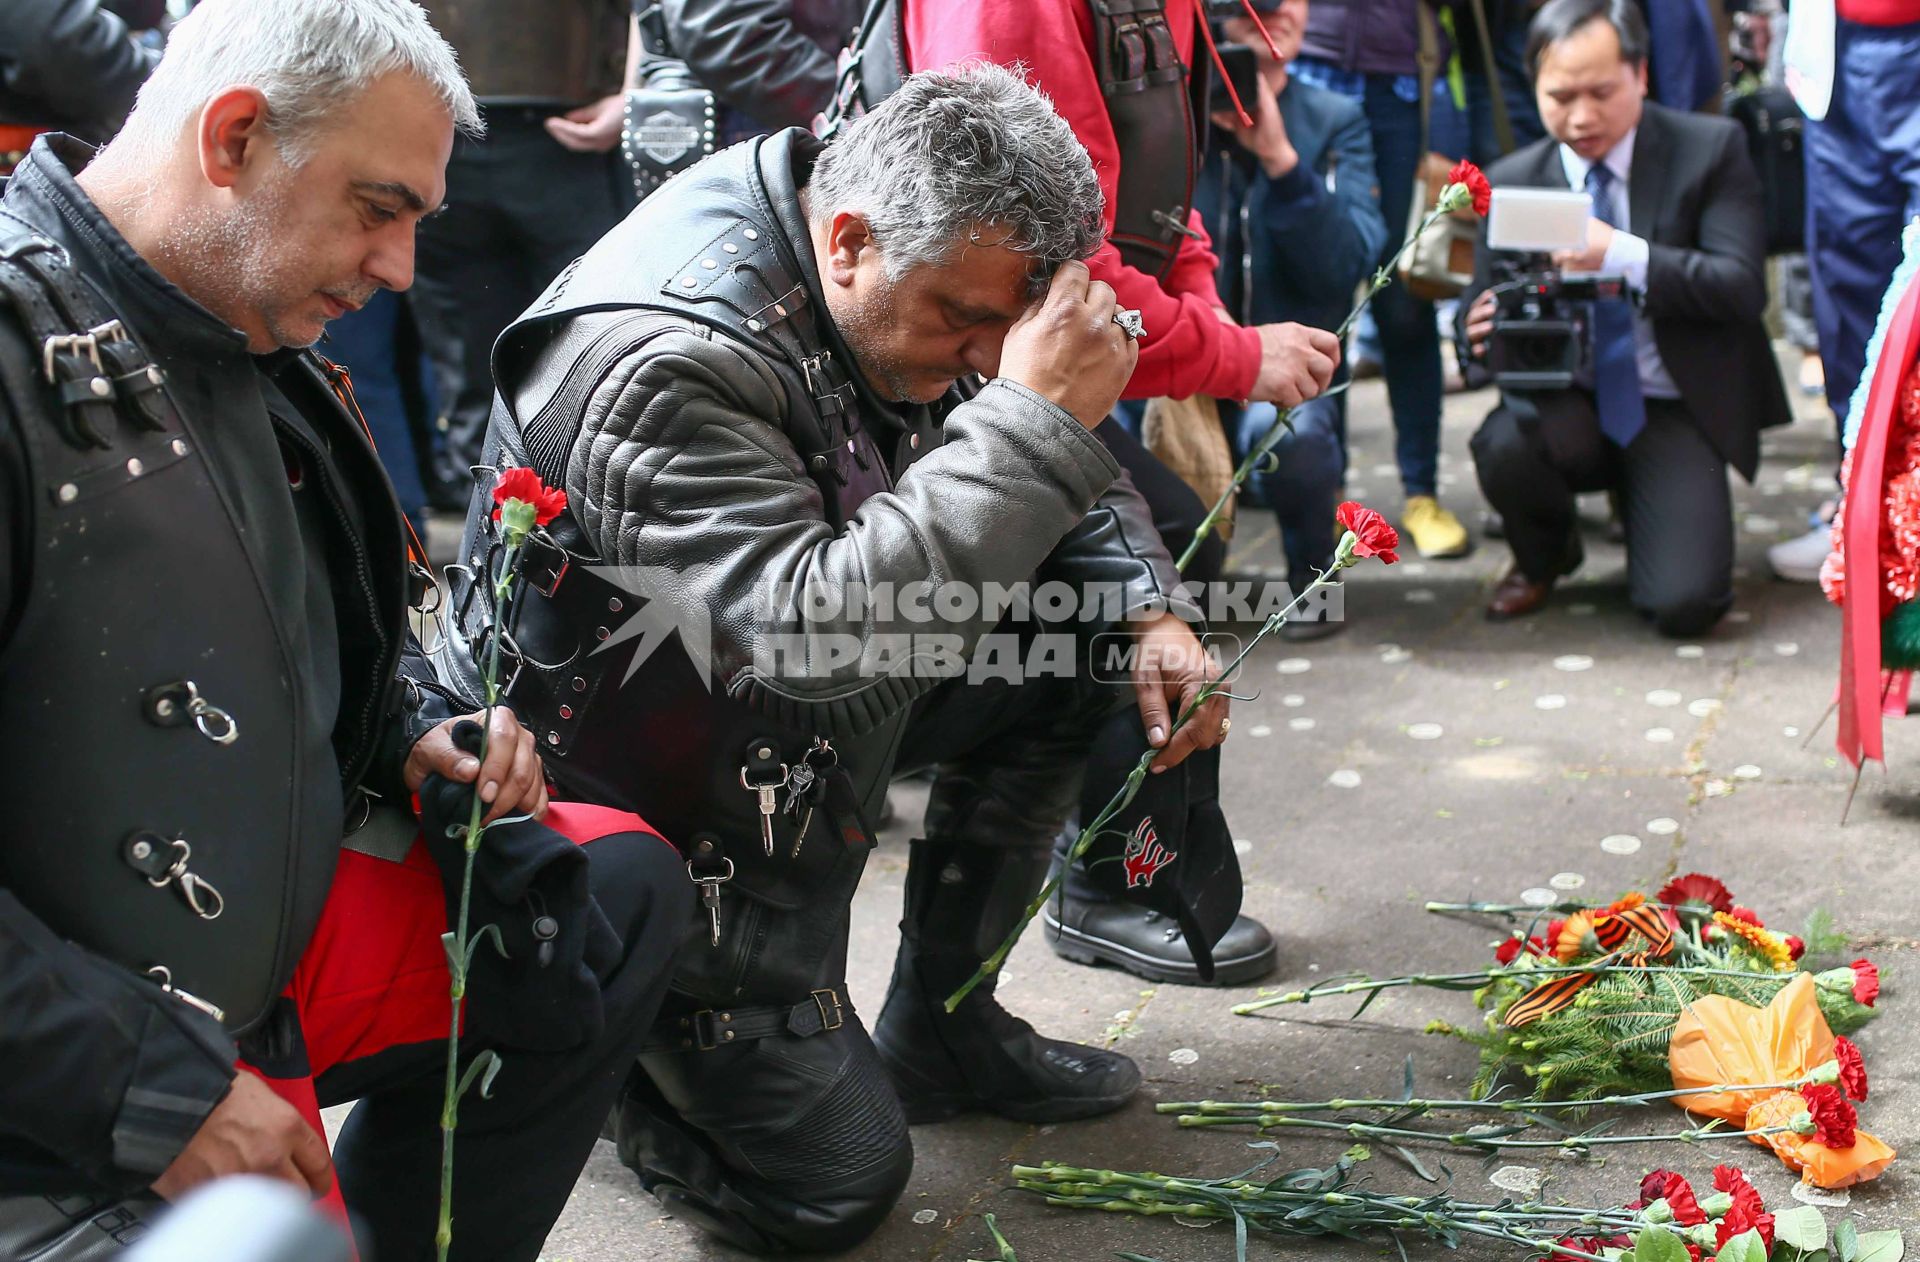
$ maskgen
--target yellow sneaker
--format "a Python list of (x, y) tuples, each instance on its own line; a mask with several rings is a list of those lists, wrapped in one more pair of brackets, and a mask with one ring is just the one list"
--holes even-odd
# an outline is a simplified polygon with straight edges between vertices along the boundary
[(1471, 543), (1467, 530), (1455, 515), (1446, 509), (1433, 496), (1410, 496), (1406, 500), (1402, 515), (1402, 528), (1422, 557), (1430, 559), (1463, 557), (1470, 551)]

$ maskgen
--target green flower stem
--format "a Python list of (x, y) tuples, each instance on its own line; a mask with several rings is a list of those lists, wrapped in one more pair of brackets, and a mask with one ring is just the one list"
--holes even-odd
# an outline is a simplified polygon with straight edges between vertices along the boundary
[(1203, 1221), (1241, 1219), (1251, 1229), (1273, 1234), (1360, 1236), (1369, 1231), (1416, 1232), (1448, 1244), (1467, 1234), (1519, 1245), (1539, 1255), (1555, 1252), (1601, 1262), (1597, 1255), (1557, 1245), (1556, 1237), (1572, 1233), (1607, 1234), (1636, 1231), (1650, 1221), (1645, 1215), (1624, 1209), (1602, 1210), (1526, 1202), (1475, 1203), (1456, 1200), (1449, 1195), (1415, 1196), (1384, 1194), (1361, 1189), (1292, 1188), (1248, 1179), (1195, 1180), (1048, 1164), (1012, 1167), (1016, 1186), (1058, 1206)]
[(1472, 989), (1495, 981), (1540, 979), (1569, 974), (1607, 975), (1632, 973), (1738, 977), (1754, 982), (1789, 983), (1795, 974), (1755, 972), (1744, 970), (1690, 966), (1634, 965), (1571, 965), (1518, 968), (1492, 967), (1476, 971), (1448, 974), (1417, 974), (1385, 979), (1369, 979), (1271, 996), (1233, 1006), (1232, 1013), (1245, 1016), (1275, 1006), (1308, 1003), (1316, 999), (1356, 994), (1368, 994), (1392, 988), (1433, 987), (1448, 989)]
[(1489, 1152), (1512, 1150), (1550, 1150), (1584, 1152), (1596, 1146), (1668, 1142), (1702, 1143), (1709, 1140), (1755, 1138), (1794, 1131), (1794, 1126), (1784, 1125), (1737, 1131), (1706, 1127), (1653, 1135), (1610, 1135), (1572, 1136), (1555, 1140), (1531, 1140), (1507, 1138), (1514, 1131), (1526, 1129), (1524, 1122), (1505, 1132), (1478, 1134), (1470, 1132), (1440, 1133), (1362, 1123), (1350, 1123), (1287, 1115), (1264, 1114), (1243, 1116), (1182, 1116), (1177, 1120), (1182, 1127), (1254, 1126), (1263, 1131), (1275, 1129), (1308, 1129), (1337, 1132), (1356, 1139), (1374, 1139), (1392, 1142), (1422, 1142)]
[(1794, 1091), (1824, 1079), (1815, 1072), (1793, 1081), (1761, 1084), (1725, 1084), (1578, 1100), (1547, 1101), (1527, 1099), (1484, 1100), (1408, 1099), (1335, 1099), (1307, 1102), (1269, 1101), (1225, 1101), (1163, 1102), (1155, 1104), (1156, 1113), (1213, 1116), (1273, 1115), (1312, 1112), (1335, 1112), (1359, 1109), (1394, 1111), (1411, 1109), (1420, 1113), (1455, 1111), (1483, 1111), (1525, 1114), (1567, 1110), (1576, 1111), (1609, 1106), (1637, 1106), (1689, 1096), (1772, 1090)]
[[(1431, 901), (1424, 903), (1424, 911), (1431, 913), (1471, 913), (1528, 917), (1547, 913), (1568, 914), (1604, 909), (1610, 903), (1575, 900), (1564, 900), (1546, 905), (1473, 901), (1462, 903)], [(1713, 910), (1708, 907), (1689, 903), (1677, 905), (1663, 905), (1664, 909), (1673, 912), (1679, 917), (1703, 920), (1712, 918)]]
[[(1230, 483), (1197, 526), (1193, 537), (1177, 560), (1177, 568), (1183, 571), (1215, 528), (1231, 500), (1260, 462), (1277, 443), (1282, 431), (1291, 431), (1290, 409), (1278, 409), (1274, 422), (1250, 448), (1246, 456), (1237, 467)], [(1356, 321), (1378, 293), (1390, 284), (1400, 261), (1415, 242), (1436, 222), (1451, 211), (1443, 191), (1442, 204), (1427, 214), (1416, 233), (1410, 234), (1390, 260), (1375, 272), (1366, 291), (1333, 333), (1342, 343)]]
[[(1057, 867), (997, 949), (985, 959), (972, 975), (945, 1002), (945, 1010), (951, 1014), (984, 979), (998, 972), (1025, 929), (1057, 891), (1068, 867), (1082, 856), (1111, 821), (1135, 798), (1153, 762), (1166, 747), (1146, 749), (1118, 791), (1076, 837), (1065, 863)], [(1272, 615), (1213, 680), (1203, 685), (1172, 722), (1167, 738), (1168, 744), (1190, 717), (1224, 686), (1260, 642), (1279, 628), (1288, 615), (1313, 592), (1327, 584), (1334, 573), (1353, 564), (1357, 536), (1347, 530), (1339, 542), (1333, 561), (1282, 609)]]
[[(450, 975), (451, 1018), (447, 1049), (445, 1085), (440, 1123), (442, 1134), (442, 1160), (439, 1209), (435, 1237), (437, 1262), (446, 1262), (452, 1238), (451, 1205), (460, 1075), (458, 1060), (459, 1041), (469, 959), (467, 946), (472, 884), (476, 855), (484, 832), (481, 823), (484, 808), (476, 782), (463, 840), (464, 860), (460, 898), (454, 927), (447, 953)], [(493, 714), (498, 702), (498, 674), (501, 644), (500, 618), (491, 631), (484, 681), (486, 691), (481, 742), (478, 757), (479, 766), (485, 767), (490, 742)], [(511, 586), (514, 559), (521, 539), (509, 534), (501, 575), (494, 592), (496, 609), (503, 608)]]

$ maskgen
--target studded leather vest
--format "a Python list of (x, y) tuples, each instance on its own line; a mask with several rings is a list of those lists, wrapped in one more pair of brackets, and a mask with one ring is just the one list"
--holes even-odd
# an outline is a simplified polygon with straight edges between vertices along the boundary
[(267, 521), (249, 520), (236, 476), (235, 429), (264, 423), (239, 396), (256, 369), (238, 345), (218, 367), (162, 327), (113, 309), (68, 253), (9, 201), (0, 221), (0, 345), (0, 386), (17, 427), (18, 484), (32, 499), (15, 517), (14, 618), (0, 653), (0, 764), (8, 767), (9, 840), (0, 849), (0, 883), (59, 934), (222, 1015), (230, 1034), (255, 1024), (284, 985), (317, 922), (338, 854), (345, 791), (369, 766), (401, 647), (405, 590), (399, 519), (375, 456), (341, 412), (315, 356), (289, 353), (278, 380), (285, 397), (309, 419), (333, 409), (340, 424), (314, 426), (334, 443), (309, 464), (335, 512), (349, 499), (378, 518), (350, 532), (360, 555), (332, 557), (340, 615), (340, 721), (316, 712), (333, 701), (297, 668), (290, 647), (301, 610), (270, 598), (272, 568), (301, 553)]

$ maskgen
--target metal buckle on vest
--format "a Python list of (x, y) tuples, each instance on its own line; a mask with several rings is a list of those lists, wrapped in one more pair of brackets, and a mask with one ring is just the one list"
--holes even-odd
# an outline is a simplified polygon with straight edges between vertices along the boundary
[(89, 360), (97, 374), (105, 371), (99, 349), (100, 343), (130, 340), (122, 323), (117, 319), (108, 321), (84, 333), (50, 336), (43, 342), (43, 370), (49, 384), (60, 384), (55, 358), (61, 354), (82, 354)]
[(831, 350), (822, 349), (817, 355), (800, 360), (809, 393), (825, 415), (831, 417), (850, 412), (846, 396), (852, 394), (851, 382), (834, 383), (830, 372), (833, 361)]

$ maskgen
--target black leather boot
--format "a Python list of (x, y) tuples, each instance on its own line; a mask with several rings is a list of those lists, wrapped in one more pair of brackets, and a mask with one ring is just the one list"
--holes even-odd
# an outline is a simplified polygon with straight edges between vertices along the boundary
[(986, 979), (949, 1015), (943, 1005), (1009, 933), (1042, 881), (1049, 860), (1045, 849), (1001, 848), (939, 840), (912, 842), (902, 937), (890, 992), (873, 1032), (874, 1043), (911, 1123), (936, 1121), (975, 1109), (1029, 1122), (1055, 1122), (1097, 1116), (1121, 1107), (1138, 1089), (1143, 1079), (1136, 1064), (1119, 1053), (1044, 1037), (997, 1004), (994, 976)]
[(1210, 984), (1202, 982), (1179, 924), (1159, 912), (1127, 903), (1075, 897), (1070, 891), (1058, 900), (1050, 900), (1041, 917), (1047, 939), (1057, 955), (1077, 963), (1113, 966), (1155, 982), (1188, 985), (1236, 986), (1259, 980), (1272, 971), (1278, 954), (1272, 932), (1254, 918), (1241, 913), (1213, 951), (1215, 974)]

